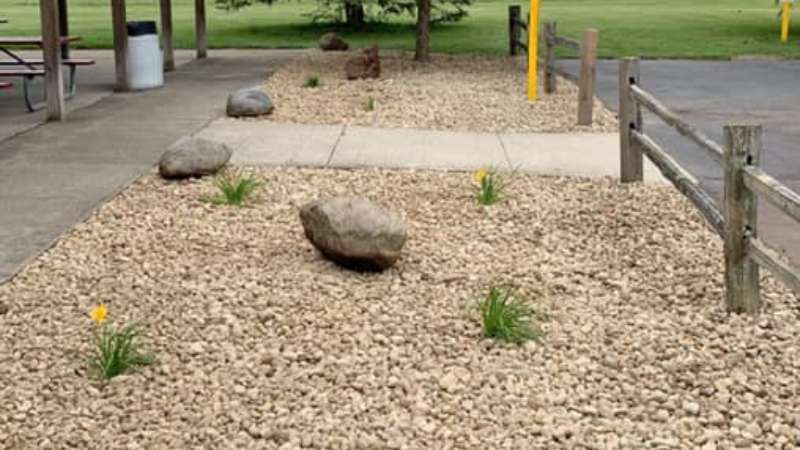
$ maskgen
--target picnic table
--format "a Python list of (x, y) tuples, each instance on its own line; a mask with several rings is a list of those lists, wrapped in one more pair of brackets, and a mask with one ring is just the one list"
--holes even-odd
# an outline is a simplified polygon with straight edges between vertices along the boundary
[[(35, 59), (27, 58), (12, 49), (12, 47), (37, 47), (42, 48), (44, 44), (43, 38), (38, 36), (0, 36), (0, 53), (7, 55), (10, 58), (0, 59), (0, 77), (21, 77), (23, 81), (23, 92), (26, 105), (29, 111), (33, 112), (44, 107), (45, 103), (36, 103), (31, 99), (30, 82), (37, 77), (44, 76), (46, 72), (43, 59)], [(61, 64), (69, 68), (68, 87), (64, 99), (70, 99), (76, 94), (76, 67), (81, 66), (93, 65), (94, 61), (90, 59), (70, 59), (61, 60)], [(81, 37), (75, 36), (64, 36), (59, 39), (61, 45), (79, 41)], [(3, 67), (14, 67), (9, 70)]]
[[(32, 47), (43, 47), (43, 38), (38, 36), (0, 36), (0, 52), (4, 53), (19, 64), (17, 65), (29, 66), (25, 59), (10, 49), (9, 47), (21, 46)], [(79, 41), (81, 40), (80, 36), (65, 36), (60, 38), (61, 45)]]

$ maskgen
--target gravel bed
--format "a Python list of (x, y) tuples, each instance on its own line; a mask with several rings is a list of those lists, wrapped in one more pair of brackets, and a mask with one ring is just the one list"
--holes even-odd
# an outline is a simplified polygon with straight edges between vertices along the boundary
[[(175, 449), (516, 449), (539, 448), (793, 448), (800, 443), (800, 325), (797, 299), (767, 277), (763, 291), (766, 307), (760, 318), (730, 317), (722, 310), (721, 245), (676, 191), (664, 186), (621, 186), (609, 179), (594, 180), (517, 176), (504, 203), (488, 208), (478, 206), (470, 194), (469, 173), (368, 170), (250, 169), (267, 181), (256, 204), (242, 208), (217, 206), (198, 199), (214, 192), (210, 179), (168, 183), (149, 174), (107, 204), (0, 289), (0, 302), (10, 307), (0, 318), (0, 448)], [(302, 235), (297, 208), (321, 194), (360, 194), (402, 210), (410, 225), (410, 238), (398, 266), (381, 274), (349, 273), (320, 258)], [(111, 321), (141, 321), (148, 325), (148, 344), (159, 353), (160, 364), (104, 384), (87, 377), (83, 360), (89, 350), (92, 325), (86, 312), (100, 301), (108, 303)], [(513, 283), (546, 317), (541, 344), (503, 345), (483, 339), (472, 303), (494, 283)]]
[[(315, 124), (349, 124), (370, 126), (494, 132), (501, 131), (540, 132), (617, 132), (616, 116), (599, 102), (595, 101), (595, 123), (591, 126), (577, 126), (577, 89), (573, 83), (560, 79), (557, 94), (543, 95), (537, 103), (528, 103), (526, 95), (526, 72), (521, 59), (493, 57), (434, 55), (431, 64), (414, 63), (411, 53), (382, 51), (382, 78), (375, 80), (346, 81), (344, 74), (345, 61), (352, 53), (310, 51), (284, 66), (267, 80), (265, 86), (275, 102), (275, 112), (268, 118), (273, 121)], [(303, 87), (307, 77), (318, 75), (324, 85), (317, 88)], [(366, 105), (373, 99), (373, 111)]]

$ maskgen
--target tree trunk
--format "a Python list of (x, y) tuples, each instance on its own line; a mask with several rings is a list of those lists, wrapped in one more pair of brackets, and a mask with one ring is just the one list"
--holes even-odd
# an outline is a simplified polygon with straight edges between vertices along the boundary
[(362, 3), (346, 3), (345, 7), (346, 25), (351, 28), (358, 29), (363, 28), (365, 23), (364, 20), (365, 13)]
[(416, 42), (415, 61), (426, 62), (430, 61), (430, 29), (431, 7), (431, 0), (417, 0), (417, 15)]

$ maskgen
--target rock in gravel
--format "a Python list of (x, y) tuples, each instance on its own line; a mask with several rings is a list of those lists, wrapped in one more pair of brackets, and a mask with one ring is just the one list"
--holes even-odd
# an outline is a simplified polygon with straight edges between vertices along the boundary
[(350, 197), (334, 197), (313, 201), (303, 206), (300, 212), (301, 221), (307, 237), (318, 250), (331, 260), (347, 268), (362, 270), (381, 270), (392, 266), (398, 260), (407, 237), (407, 228), (400, 215), (365, 199)]
[(220, 170), (230, 160), (232, 153), (231, 149), (224, 143), (196, 137), (184, 137), (174, 144), (161, 156), (159, 163), (159, 172), (162, 177), (168, 179), (178, 179), (203, 176), (213, 174)]
[(362, 54), (354, 56), (347, 60), (345, 67), (346, 77), (349, 80), (375, 78), (379, 78), (381, 73), (380, 64), (379, 48), (377, 44), (373, 44), (370, 48), (364, 49)]
[(229, 117), (248, 117), (265, 115), (271, 113), (273, 109), (273, 103), (270, 97), (261, 88), (256, 86), (239, 90), (229, 95), (226, 107), (226, 112)]
[(685, 401), (682, 405), (683, 409), (688, 415), (695, 416), (699, 414), (700, 410), (700, 405), (695, 402), (691, 401)]
[(9, 312), (9, 307), (6, 303), (2, 302), (0, 302), (0, 315), (3, 315)]
[(326, 51), (345, 51), (349, 49), (349, 44), (343, 39), (335, 33), (327, 33), (322, 35), (319, 42), (319, 46), (321, 50)]

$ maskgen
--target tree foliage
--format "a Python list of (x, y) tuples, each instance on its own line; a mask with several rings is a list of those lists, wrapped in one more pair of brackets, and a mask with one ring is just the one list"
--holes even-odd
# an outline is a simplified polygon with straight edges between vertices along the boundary
[[(365, 21), (378, 22), (384, 21), (390, 16), (396, 16), (407, 15), (411, 17), (417, 17), (417, 0), (317, 0), (317, 8), (310, 15), (313, 22), (344, 22), (356, 26), (361, 25), (346, 19), (359, 16), (358, 10), (364, 13), (360, 15)], [(430, 17), (431, 23), (457, 21), (467, 15), (467, 8), (474, 0), (432, 0)], [(216, 7), (225, 10), (237, 10), (258, 3), (270, 5), (280, 0), (215, 0)], [(348, 9), (352, 12), (357, 10), (356, 14), (346, 14)]]

